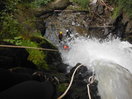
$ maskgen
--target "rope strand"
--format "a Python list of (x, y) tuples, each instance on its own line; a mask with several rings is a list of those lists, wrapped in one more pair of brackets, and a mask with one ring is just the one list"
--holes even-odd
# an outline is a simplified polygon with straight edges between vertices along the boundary
[(0, 45), (0, 47), (13, 48), (25, 48), (29, 49), (42, 50), (49, 51), (58, 52), (58, 50), (53, 49), (41, 48), (31, 47), (25, 46), (21, 46), (9, 45)]
[(63, 94), (59, 97), (56, 99), (61, 99), (66, 95), (72, 84), (74, 77), (75, 74), (78, 68), (79, 68), (84, 65), (82, 65), (82, 64), (78, 66), (74, 71), (72, 75), (71, 80), (69, 85)]
[(91, 84), (87, 84), (88, 95), (89, 99), (91, 99), (90, 89), (89, 86)]
[(95, 79), (94, 75), (93, 75), (91, 76), (90, 76), (88, 80), (89, 84), (87, 84), (87, 88), (88, 94), (89, 99), (91, 99), (90, 88), (89, 89), (91, 83), (92, 84), (93, 83)]
[[(84, 65), (81, 64), (78, 66), (77, 67), (74, 71), (72, 75), (70, 83), (65, 91), (62, 95), (57, 98), (58, 99), (62, 99), (67, 93), (71, 86), (72, 85), (75, 74), (78, 69), (79, 68)], [(89, 84), (87, 84), (87, 88), (88, 94), (89, 99), (91, 99), (90, 88), (89, 89), (90, 84), (92, 84), (93, 83), (95, 79), (94, 75), (90, 76), (88, 80)]]

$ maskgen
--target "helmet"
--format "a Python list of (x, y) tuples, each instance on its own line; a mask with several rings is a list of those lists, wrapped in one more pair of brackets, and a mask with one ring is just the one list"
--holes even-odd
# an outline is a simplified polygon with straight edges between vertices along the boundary
[(62, 47), (65, 49), (69, 49), (69, 46), (65, 45)]
[(66, 30), (67, 33), (69, 30)]
[(59, 33), (62, 34), (62, 32)]

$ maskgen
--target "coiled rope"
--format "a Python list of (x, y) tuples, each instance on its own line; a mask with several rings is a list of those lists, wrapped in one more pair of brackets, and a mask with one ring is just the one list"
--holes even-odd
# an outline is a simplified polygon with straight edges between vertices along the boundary
[[(75, 69), (73, 73), (69, 84), (67, 88), (63, 94), (56, 99), (62, 99), (67, 93), (71, 86), (73, 82), (74, 77), (77, 70), (82, 66), (84, 65), (81, 64), (79, 65), (78, 65), (76, 69)], [(94, 75), (93, 75), (91, 76), (90, 76), (88, 80), (89, 84), (87, 84), (88, 95), (89, 99), (91, 99), (90, 90), (89, 85), (93, 83), (95, 79)]]
[(89, 99), (91, 99), (90, 91), (90, 87), (89, 89), (90, 84), (92, 84), (93, 83), (95, 79), (94, 75), (93, 75), (91, 76), (90, 76), (88, 80), (89, 84), (87, 84), (87, 88), (88, 94)]
[(29, 49), (42, 50), (49, 51), (58, 52), (58, 50), (53, 49), (41, 48), (31, 47), (25, 46), (21, 46), (9, 45), (0, 45), (0, 47), (13, 48), (24, 48)]

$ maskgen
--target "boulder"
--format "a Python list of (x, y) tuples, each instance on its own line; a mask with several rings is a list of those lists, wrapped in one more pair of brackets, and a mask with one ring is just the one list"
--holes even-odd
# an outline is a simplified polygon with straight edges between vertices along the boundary
[[(89, 82), (88, 83), (88, 78), (93, 75), (93, 72), (92, 71), (87, 69), (87, 67), (83, 66), (81, 66), (76, 72), (75, 74), (73, 83), (70, 89), (64, 98), (65, 99), (88, 99), (87, 89), (87, 85)], [(98, 81), (95, 80), (91, 85), (90, 83), (90, 92), (92, 99), (100, 99), (100, 96), (98, 94), (98, 88), (97, 90)], [(76, 66), (71, 69), (70, 73), (69, 73), (66, 75), (69, 79), (69, 81), (75, 69), (78, 65), (79, 65), (81, 64), (77, 64)]]

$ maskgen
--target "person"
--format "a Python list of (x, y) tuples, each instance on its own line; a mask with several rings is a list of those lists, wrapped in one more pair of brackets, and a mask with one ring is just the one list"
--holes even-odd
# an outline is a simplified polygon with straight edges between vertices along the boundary
[(63, 32), (60, 31), (58, 36), (59, 38), (59, 42), (61, 42), (63, 37)]
[(70, 36), (71, 32), (68, 28), (66, 31), (66, 36), (68, 37), (72, 37)]

